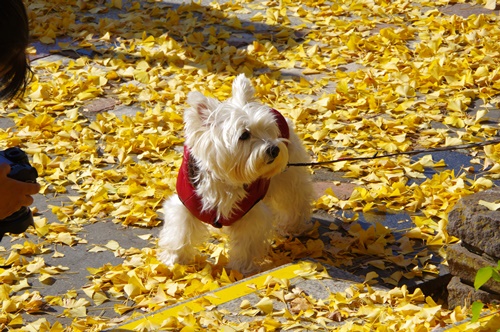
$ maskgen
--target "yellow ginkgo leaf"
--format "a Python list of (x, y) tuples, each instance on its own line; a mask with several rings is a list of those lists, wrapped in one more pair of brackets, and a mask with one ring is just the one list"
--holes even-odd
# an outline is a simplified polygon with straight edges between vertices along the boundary
[(497, 1), (495, 0), (486, 0), (484, 6), (487, 9), (491, 10), (495, 10), (497, 7)]
[(273, 302), (270, 298), (266, 297), (263, 297), (256, 305), (255, 303), (255, 307), (261, 311), (265, 314), (269, 314), (273, 312)]
[(496, 203), (497, 202), (490, 202), (482, 200), (480, 200), (479, 199), (478, 204), (486, 207), (490, 210), (492, 211), (496, 211), (500, 209), (500, 202)]

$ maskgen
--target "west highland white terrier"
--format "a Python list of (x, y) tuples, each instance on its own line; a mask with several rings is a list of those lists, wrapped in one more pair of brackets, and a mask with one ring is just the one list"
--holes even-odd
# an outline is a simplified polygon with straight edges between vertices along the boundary
[(311, 205), (313, 192), (309, 172), (302, 167), (287, 168), (287, 163), (308, 161), (309, 157), (289, 120), (285, 119), (278, 111), (257, 102), (254, 97), (255, 91), (249, 80), (242, 73), (234, 81), (232, 87), (232, 97), (223, 102), (205, 96), (198, 92), (189, 92), (187, 100), (191, 107), (184, 112), (185, 140), (183, 161), (177, 179), (177, 194), (170, 197), (163, 205), (164, 225), (159, 236), (158, 258), (167, 265), (192, 263), (197, 253), (196, 247), (208, 239), (210, 226), (220, 229), (228, 234), (229, 268), (248, 274), (258, 270), (258, 263), (268, 251), (273, 229), (284, 235), (298, 235), (310, 228)]

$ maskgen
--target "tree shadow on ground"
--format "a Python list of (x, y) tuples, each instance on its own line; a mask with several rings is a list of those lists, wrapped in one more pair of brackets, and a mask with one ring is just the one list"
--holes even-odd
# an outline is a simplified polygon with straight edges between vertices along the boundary
[[(30, 58), (34, 60), (52, 54), (58, 54), (75, 59), (83, 57), (109, 59), (120, 59), (127, 63), (135, 63), (145, 61), (152, 65), (185, 67), (189, 66), (200, 70), (222, 75), (234, 75), (238, 73), (257, 74), (263, 70), (268, 72), (267, 65), (256, 59), (251, 52), (280, 52), (304, 41), (307, 29), (296, 29), (278, 24), (269, 24), (251, 21), (250, 14), (244, 15), (245, 20), (241, 20), (230, 11), (232, 3), (205, 5), (192, 3), (187, 5), (170, 2), (141, 2), (139, 7), (136, 2), (125, 2), (121, 9), (113, 8), (99, 3), (93, 4), (68, 5), (56, 4), (47, 7), (44, 15), (35, 16), (31, 13), (33, 44), (38, 53)], [(141, 52), (141, 42), (149, 38), (152, 48), (156, 48), (154, 57)], [(29, 4), (28, 8), (40, 10), (47, 2), (39, 0)], [(39, 41), (48, 34), (53, 37), (54, 43), (45, 45)], [(172, 51), (176, 47), (184, 56), (183, 62), (179, 60)]]

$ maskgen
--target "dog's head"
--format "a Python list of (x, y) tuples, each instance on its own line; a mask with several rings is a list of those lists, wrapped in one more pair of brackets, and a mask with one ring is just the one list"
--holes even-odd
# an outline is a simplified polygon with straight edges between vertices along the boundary
[(255, 101), (254, 96), (255, 91), (251, 83), (242, 73), (234, 81), (232, 87), (232, 97), (223, 102), (205, 96), (198, 92), (192, 92), (188, 94), (188, 102), (191, 107), (184, 112), (186, 144), (195, 158), (201, 171), (210, 171), (219, 179), (233, 185), (239, 185), (251, 183), (259, 178), (269, 178), (283, 171), (288, 161), (288, 153), (286, 139), (280, 137), (280, 131), (275, 117), (270, 108)]

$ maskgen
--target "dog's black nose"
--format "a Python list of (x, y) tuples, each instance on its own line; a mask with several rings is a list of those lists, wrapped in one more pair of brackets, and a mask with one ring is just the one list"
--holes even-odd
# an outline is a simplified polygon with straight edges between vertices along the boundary
[(278, 146), (271, 146), (267, 148), (266, 152), (268, 155), (274, 159), (279, 155), (280, 150)]

